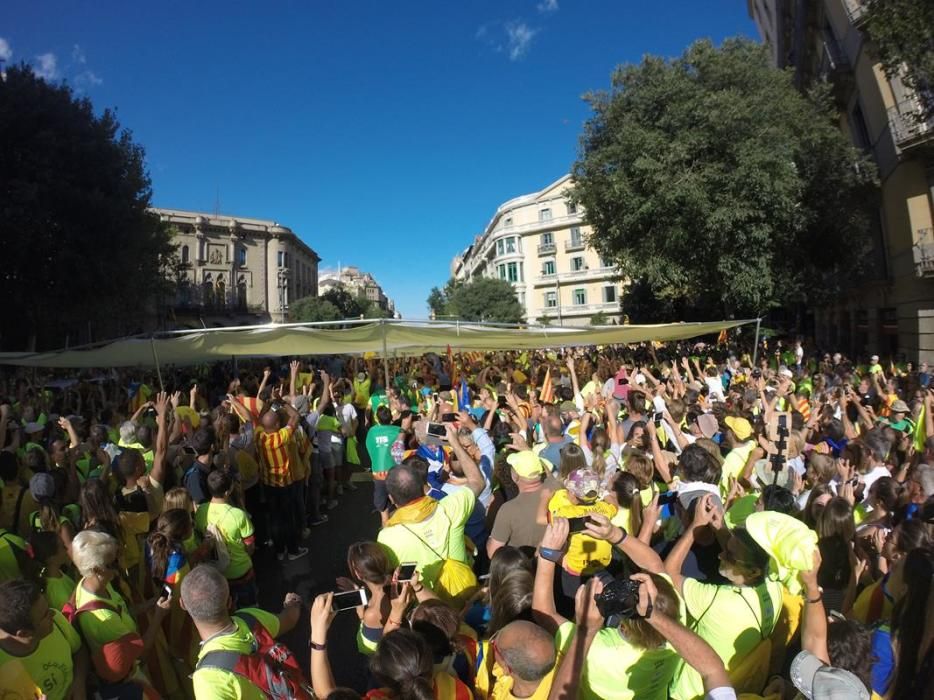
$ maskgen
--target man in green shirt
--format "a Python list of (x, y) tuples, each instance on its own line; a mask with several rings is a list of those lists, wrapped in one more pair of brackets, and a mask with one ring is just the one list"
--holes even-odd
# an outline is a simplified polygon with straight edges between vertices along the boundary
[(401, 432), (401, 428), (390, 424), (392, 417), (389, 407), (380, 404), (375, 413), (376, 423), (368, 430), (366, 438), (366, 448), (370, 458), (374, 485), (373, 504), (385, 523), (388, 506), (388, 493), (386, 487), (386, 479), (391, 468), (396, 464), (392, 454), (392, 447)]

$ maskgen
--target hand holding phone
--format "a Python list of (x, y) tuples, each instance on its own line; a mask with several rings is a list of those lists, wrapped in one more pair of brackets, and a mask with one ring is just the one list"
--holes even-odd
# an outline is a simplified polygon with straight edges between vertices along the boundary
[(417, 562), (402, 562), (398, 570), (397, 582), (402, 583), (411, 581), (417, 568)]
[(347, 610), (351, 610), (367, 604), (366, 590), (361, 588), (357, 590), (344, 592), (337, 592), (333, 594), (331, 608), (333, 612), (339, 612)]

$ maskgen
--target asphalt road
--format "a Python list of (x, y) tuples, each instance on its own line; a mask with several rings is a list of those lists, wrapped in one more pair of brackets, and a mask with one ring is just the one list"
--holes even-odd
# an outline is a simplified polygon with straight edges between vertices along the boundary
[[(337, 508), (328, 512), (329, 522), (312, 528), (310, 538), (302, 543), (310, 550), (305, 557), (293, 562), (277, 560), (271, 549), (263, 548), (256, 553), (254, 560), (258, 581), (260, 605), (264, 610), (279, 613), (286, 593), (297, 592), (305, 602), (306, 608), (296, 629), (284, 638), (307, 672), (309, 655), (309, 630), (308, 607), (316, 595), (336, 589), (335, 580), (338, 576), (348, 576), (346, 554), (348, 546), (355, 541), (375, 540), (379, 527), (379, 515), (372, 512), (372, 482), (360, 480), (357, 491), (346, 491)], [(337, 684), (363, 692), (367, 689), (366, 658), (357, 651), (355, 638), (359, 623), (357, 616), (352, 610), (338, 614), (329, 631), (328, 642), (329, 657)], [(368, 476), (357, 473), (356, 478)]]

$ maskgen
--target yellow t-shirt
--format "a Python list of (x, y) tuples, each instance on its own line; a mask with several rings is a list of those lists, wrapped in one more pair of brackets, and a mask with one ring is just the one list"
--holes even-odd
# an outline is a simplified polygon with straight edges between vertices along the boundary
[(81, 645), (79, 636), (59, 611), (52, 610), (53, 624), (51, 632), (40, 641), (36, 649), (27, 657), (17, 657), (0, 650), (0, 696), (7, 700), (31, 700), (37, 696), (36, 689), (46, 696), (47, 700), (64, 700), (69, 697), (74, 676), (72, 655), (78, 651)]
[[(562, 565), (568, 571), (575, 574), (589, 574), (606, 567), (612, 559), (612, 545), (606, 541), (598, 540), (583, 533), (573, 533), (569, 538), (567, 549)], [(602, 514), (611, 520), (617, 515), (618, 507), (601, 500), (589, 505), (573, 504), (570, 500), (567, 489), (559, 489), (551, 498), (548, 505), (549, 512), (552, 516), (568, 518), (582, 517), (594, 512)]]
[(252, 560), (246, 549), (245, 541), (252, 537), (254, 533), (253, 527), (248, 514), (244, 511), (228, 504), (217, 504), (208, 502), (199, 506), (195, 516), (195, 526), (198, 532), (203, 536), (209, 525), (214, 525), (222, 535), (227, 548), (230, 559), (227, 569), (224, 573), (225, 577), (230, 580), (238, 579), (248, 573), (252, 567)]
[(752, 451), (756, 444), (754, 440), (749, 440), (732, 449), (726, 456), (723, 461), (720, 484), (721, 495), (725, 499), (729, 492), (730, 488), (730, 479), (739, 477)]
[[(709, 644), (723, 661), (728, 673), (735, 671), (743, 660), (765, 639), (771, 636), (782, 609), (782, 585), (774, 581), (767, 581), (757, 587), (711, 584), (685, 577), (681, 594), (688, 616), (688, 626)], [(675, 700), (691, 700), (704, 695), (703, 682), (699, 673), (685, 663), (680, 663), (671, 688), (671, 697)]]
[[(209, 698), (213, 700), (266, 700), (267, 696), (249, 680), (230, 671), (216, 668), (205, 667), (195, 671), (192, 677), (195, 698)], [(236, 626), (236, 631), (211, 639), (203, 644), (198, 657), (199, 661), (210, 651), (232, 651), (244, 654), (253, 652), (253, 636), (247, 623), (235, 615), (231, 618)], [(275, 615), (256, 608), (249, 608), (237, 612), (252, 615), (274, 638), (279, 632), (279, 620)]]
[[(517, 696), (513, 695), (511, 691), (515, 680), (510, 676), (504, 674), (503, 670), (498, 664), (494, 663), (493, 674), (496, 680), (492, 690), (487, 697), (493, 700), (520, 700)], [(530, 696), (526, 696), (521, 700), (547, 700), (554, 680), (554, 675), (560, 661), (560, 654), (555, 665), (549, 673), (541, 680), (539, 685), (535, 692)]]
[(123, 566), (130, 571), (142, 561), (142, 551), (139, 538), (149, 533), (150, 523), (150, 517), (148, 512), (140, 513), (120, 510), (119, 515), (124, 547), (123, 554)]
[[(597, 634), (584, 661), (578, 697), (584, 700), (667, 700), (669, 684), (675, 672), (679, 658), (670, 646), (649, 650), (638, 648), (628, 643), (617, 628), (603, 628)], [(560, 654), (567, 653), (576, 625), (568, 620), (558, 628), (555, 642)]]
[(107, 587), (108, 597), (100, 597), (86, 590), (80, 581), (75, 590), (75, 607), (80, 608), (93, 601), (102, 601), (112, 609), (89, 610), (80, 614), (77, 619), (82, 636), (89, 646), (92, 654), (97, 652), (103, 645), (121, 638), (129, 634), (138, 633), (137, 625), (123, 597), (109, 583)]
[(49, 577), (45, 578), (45, 593), (50, 607), (56, 610), (61, 610), (69, 600), (76, 587), (75, 581), (65, 573), (61, 573), (59, 577)]

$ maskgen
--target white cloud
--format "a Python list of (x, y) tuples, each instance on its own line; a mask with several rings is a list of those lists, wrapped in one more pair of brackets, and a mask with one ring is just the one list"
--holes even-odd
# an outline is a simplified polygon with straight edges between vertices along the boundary
[(558, 0), (544, 0), (537, 5), (538, 11), (544, 13), (549, 13), (556, 12), (559, 8)]
[(91, 70), (86, 70), (76, 75), (73, 80), (74, 84), (79, 91), (82, 91), (90, 87), (101, 85), (104, 81)]
[(0, 36), (0, 60), (8, 61), (12, 58), (13, 52), (11, 47), (8, 41)]
[(55, 80), (58, 76), (57, 58), (55, 54), (50, 52), (36, 56), (36, 60), (35, 71), (38, 76), (47, 80)]
[(529, 51), (534, 36), (538, 33), (538, 29), (530, 27), (524, 22), (508, 22), (505, 27), (507, 35), (507, 48), (509, 57), (511, 61), (516, 61), (522, 59)]
[(74, 44), (73, 47), (71, 56), (74, 63), (83, 65), (87, 62), (85, 53), (83, 49), (78, 44)]

